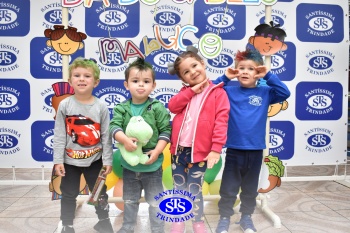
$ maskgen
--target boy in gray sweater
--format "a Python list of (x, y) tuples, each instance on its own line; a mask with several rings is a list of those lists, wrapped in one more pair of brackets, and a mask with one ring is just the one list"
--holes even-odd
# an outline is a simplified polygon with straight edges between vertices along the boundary
[[(54, 134), (54, 157), (55, 171), (57, 175), (62, 177), (60, 189), (62, 193), (61, 206), (61, 217), (63, 228), (61, 232), (68, 233), (74, 233), (73, 222), (75, 217), (76, 201), (76, 197), (78, 196), (81, 176), (83, 174), (90, 190), (93, 190), (96, 181), (100, 171), (103, 166), (105, 167), (105, 175), (109, 174), (112, 170), (112, 141), (109, 132), (109, 128), (110, 118), (108, 109), (106, 105), (92, 94), (93, 89), (100, 83), (100, 71), (95, 61), (91, 59), (85, 59), (79, 57), (73, 61), (69, 68), (69, 83), (74, 89), (75, 94), (65, 99), (60, 102), (56, 116)], [(106, 233), (114, 233), (109, 218), (109, 213), (108, 196), (106, 193), (106, 184), (102, 189), (98, 204), (95, 208), (99, 221), (94, 227), (95, 231)]]

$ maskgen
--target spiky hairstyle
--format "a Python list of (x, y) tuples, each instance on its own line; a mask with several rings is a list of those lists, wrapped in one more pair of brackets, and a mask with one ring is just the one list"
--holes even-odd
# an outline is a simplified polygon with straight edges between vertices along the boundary
[(248, 49), (244, 51), (237, 51), (235, 59), (235, 66), (237, 67), (238, 62), (245, 60), (250, 60), (254, 61), (258, 65), (263, 65), (264, 63), (261, 55), (258, 50), (254, 50)]
[(124, 73), (125, 75), (125, 81), (128, 81), (129, 77), (130, 71), (132, 68), (138, 69), (140, 71), (146, 71), (151, 70), (152, 75), (152, 79), (154, 83), (155, 81), (155, 73), (151, 64), (144, 59), (140, 57), (138, 57), (137, 60), (133, 61), (126, 69)]

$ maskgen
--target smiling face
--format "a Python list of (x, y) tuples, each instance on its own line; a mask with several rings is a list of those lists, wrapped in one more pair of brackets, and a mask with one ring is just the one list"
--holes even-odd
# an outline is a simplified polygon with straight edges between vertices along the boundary
[(77, 50), (82, 48), (83, 44), (80, 42), (74, 41), (68, 38), (66, 34), (59, 39), (57, 40), (50, 40), (51, 45), (54, 49), (57, 52), (64, 55), (70, 55), (76, 52)]
[(96, 80), (94, 76), (93, 69), (91, 68), (77, 67), (71, 70), (71, 75), (68, 81), (70, 85), (74, 88), (75, 96), (80, 96), (91, 95), (92, 92), (95, 87), (99, 84), (99, 80)]
[(268, 55), (272, 55), (276, 53), (281, 50), (281, 51), (285, 50), (287, 46), (282, 42), (278, 40), (277, 39), (273, 40), (269, 37), (257, 36), (253, 37), (250, 42), (252, 43), (255, 48), (256, 49), (263, 55), (267, 56)]
[(179, 75), (182, 81), (188, 84), (192, 87), (193, 86), (202, 82), (207, 79), (207, 78), (205, 70), (205, 65), (203, 61), (204, 60), (199, 61), (193, 57), (188, 57), (184, 59), (180, 62), (179, 69)]
[(258, 65), (255, 61), (251, 60), (242, 60), (237, 63), (236, 68), (239, 72), (237, 78), (241, 86), (247, 88), (252, 88), (256, 87), (256, 80), (255, 76), (257, 73), (257, 71), (255, 69)]
[(124, 81), (124, 85), (127, 90), (129, 90), (132, 97), (132, 103), (137, 104), (141, 104), (145, 102), (150, 94), (154, 89), (156, 87), (156, 83), (153, 80), (152, 74), (152, 70), (148, 69), (140, 71), (138, 68), (134, 67), (130, 69), (129, 76), (127, 81)]

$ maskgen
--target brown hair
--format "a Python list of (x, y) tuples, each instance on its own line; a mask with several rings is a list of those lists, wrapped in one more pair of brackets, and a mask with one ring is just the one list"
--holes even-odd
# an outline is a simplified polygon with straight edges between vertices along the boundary
[(195, 59), (200, 62), (203, 62), (202, 56), (201, 58), (196, 52), (192, 51), (186, 51), (184, 52), (178, 56), (174, 62), (174, 70), (176, 75), (181, 78), (180, 71), (179, 67), (183, 60), (185, 60), (187, 58), (191, 57)]
[(46, 29), (44, 32), (45, 37), (49, 38), (52, 40), (58, 40), (64, 36), (66, 34), (69, 39), (76, 42), (81, 42), (88, 37), (87, 36), (86, 34), (81, 32), (77, 32), (77, 28), (68, 26), (68, 27), (66, 30), (63, 25), (54, 25), (54, 29)]

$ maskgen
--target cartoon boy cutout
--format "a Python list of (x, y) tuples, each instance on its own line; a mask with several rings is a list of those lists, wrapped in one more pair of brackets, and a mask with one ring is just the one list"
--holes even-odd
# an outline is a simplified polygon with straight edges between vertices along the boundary
[(83, 49), (84, 45), (82, 41), (87, 38), (87, 34), (80, 32), (78, 32), (76, 28), (68, 26), (66, 30), (63, 25), (54, 25), (54, 29), (46, 29), (44, 32), (45, 37), (49, 38), (46, 43), (48, 47), (53, 47), (54, 50), (58, 53), (64, 55), (70, 55), (74, 53), (79, 49)]
[(288, 108), (288, 103), (285, 99), (285, 101), (269, 105), (268, 112), (268, 117), (272, 117), (278, 114), (280, 111), (285, 110)]
[(255, 29), (255, 36), (251, 36), (248, 41), (249, 43), (248, 47), (253, 47), (260, 52), (261, 55), (265, 56), (272, 55), (278, 52), (279, 51), (283, 51), (287, 49), (287, 45), (284, 43), (284, 39), (286, 36), (285, 30), (278, 28), (280, 26), (279, 24), (275, 25), (273, 25), (273, 21), (271, 21), (270, 24), (262, 24), (258, 25)]

